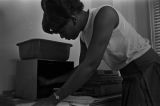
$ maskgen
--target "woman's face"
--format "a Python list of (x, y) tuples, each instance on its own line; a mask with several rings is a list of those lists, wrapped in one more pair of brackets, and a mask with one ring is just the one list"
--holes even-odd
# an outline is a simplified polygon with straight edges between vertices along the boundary
[(73, 40), (77, 38), (81, 30), (79, 29), (81, 29), (79, 24), (81, 23), (76, 22), (78, 23), (74, 23), (72, 19), (69, 19), (67, 23), (61, 28), (60, 29), (58, 33), (59, 33), (61, 38), (66, 38), (64, 39), (71, 40), (72, 39)]

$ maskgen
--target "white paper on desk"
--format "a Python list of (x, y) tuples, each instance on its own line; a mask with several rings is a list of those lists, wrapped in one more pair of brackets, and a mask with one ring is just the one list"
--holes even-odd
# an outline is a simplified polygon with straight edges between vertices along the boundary
[(62, 101), (64, 102), (74, 103), (81, 104), (90, 104), (94, 102), (95, 100), (99, 100), (90, 96), (69, 96)]
[(70, 104), (66, 102), (61, 102), (56, 105), (58, 106), (70, 106)]
[(61, 102), (56, 105), (58, 106), (73, 106), (71, 105), (76, 106), (90, 106), (88, 105), (83, 104), (71, 103), (65, 102)]
[(66, 98), (61, 102), (56, 106), (73, 106), (71, 105), (76, 106), (89, 106), (90, 104), (94, 104), (102, 102), (102, 103), (107, 100), (114, 98), (117, 98), (122, 96), (120, 95), (112, 95), (114, 96), (110, 96), (106, 97), (108, 96), (100, 98), (96, 98), (88, 96), (69, 96)]
[(31, 103), (24, 103), (18, 104), (15, 106), (31, 106), (35, 103), (33, 102)]

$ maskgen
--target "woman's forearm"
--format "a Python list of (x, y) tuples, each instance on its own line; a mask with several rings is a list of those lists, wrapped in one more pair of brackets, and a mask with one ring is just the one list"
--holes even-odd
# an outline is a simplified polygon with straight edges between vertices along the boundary
[(66, 74), (60, 76), (56, 78), (50, 80), (49, 83), (49, 84), (53, 84), (58, 82), (59, 83), (67, 81), (69, 77), (73, 74), (74, 71), (78, 66), (74, 68), (75, 69), (70, 72)]
[(95, 71), (93, 71), (93, 69), (85, 67), (85, 69), (83, 66), (79, 66), (81, 67), (78, 67), (68, 80), (56, 93), (60, 98), (61, 101), (63, 99), (77, 90), (86, 82), (87, 82), (90, 77), (92, 76)]

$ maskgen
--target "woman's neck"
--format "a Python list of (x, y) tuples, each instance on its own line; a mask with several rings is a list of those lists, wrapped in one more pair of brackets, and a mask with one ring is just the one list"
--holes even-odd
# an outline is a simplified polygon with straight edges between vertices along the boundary
[(80, 14), (82, 14), (81, 17), (82, 17), (81, 20), (82, 25), (81, 30), (85, 30), (84, 29), (88, 21), (89, 13), (89, 9), (88, 11), (84, 11)]

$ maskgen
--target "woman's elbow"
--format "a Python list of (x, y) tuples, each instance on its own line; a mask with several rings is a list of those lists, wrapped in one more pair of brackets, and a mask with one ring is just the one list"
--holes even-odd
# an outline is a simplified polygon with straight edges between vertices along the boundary
[(90, 71), (95, 72), (93, 71), (97, 70), (97, 68), (99, 64), (95, 62), (92, 62), (88, 63), (85, 67)]

